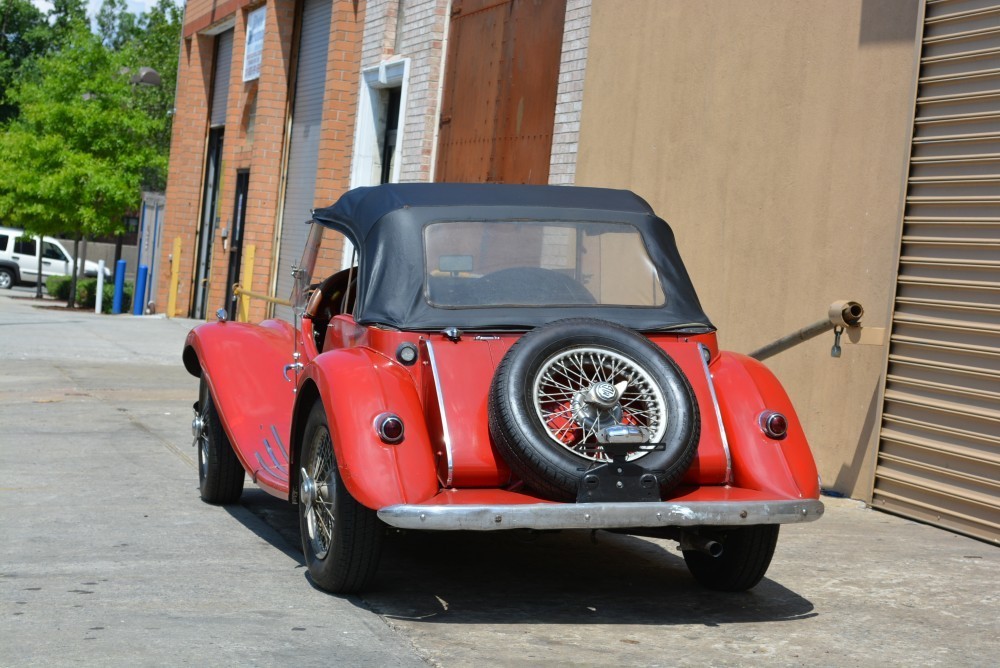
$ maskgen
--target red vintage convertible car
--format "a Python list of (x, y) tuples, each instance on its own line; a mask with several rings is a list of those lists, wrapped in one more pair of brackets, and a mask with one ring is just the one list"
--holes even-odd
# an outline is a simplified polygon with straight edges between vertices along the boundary
[[(457, 184), (398, 184), (351, 190), (332, 206), (314, 212), (304, 256), (295, 273), (294, 325), (278, 319), (255, 324), (218, 321), (194, 328), (184, 345), (183, 364), (202, 382), (193, 425), (202, 499), (226, 505), (240, 499), (246, 470), (259, 487), (298, 506), (305, 559), (314, 582), (333, 593), (357, 592), (373, 581), (386, 527), (417, 530), (605, 529), (675, 539), (695, 580), (711, 588), (738, 592), (758, 584), (771, 562), (780, 524), (813, 521), (823, 513), (817, 472), (805, 436), (786, 393), (766, 367), (748, 357), (718, 350), (714, 328), (701, 309), (667, 224), (632, 192), (590, 188)], [(356, 251), (354, 266), (338, 271), (345, 236)]]

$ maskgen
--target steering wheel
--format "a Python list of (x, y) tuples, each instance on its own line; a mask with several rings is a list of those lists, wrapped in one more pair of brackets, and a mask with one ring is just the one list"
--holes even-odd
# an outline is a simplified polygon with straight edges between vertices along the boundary
[(507, 303), (537, 305), (554, 304), (575, 304), (591, 305), (597, 303), (593, 295), (582, 285), (572, 278), (558, 271), (536, 267), (514, 267), (500, 270), (487, 274), (480, 279), (478, 288), (488, 295), (487, 301), (491, 303)]

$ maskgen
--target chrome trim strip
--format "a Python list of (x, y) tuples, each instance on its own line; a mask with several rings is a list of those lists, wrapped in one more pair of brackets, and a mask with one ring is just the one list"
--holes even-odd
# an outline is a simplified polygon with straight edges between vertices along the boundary
[(432, 343), (428, 340), (424, 340), (428, 355), (428, 359), (433, 377), (434, 381), (441, 421), (446, 454), (447, 468), (447, 478), (443, 482), (443, 486), (447, 488), (452, 486), (454, 469), (452, 444), (448, 424), (440, 378), (433, 350)]
[(264, 439), (263, 442), (268, 455), (272, 462), (274, 467), (278, 470), (284, 472), (287, 476), (287, 466), (281, 464), (278, 460), (270, 444), (267, 439)]
[(722, 444), (726, 458), (726, 474), (725, 483), (730, 485), (733, 481), (732, 460), (731, 453), (719, 403), (717, 397), (712, 376), (707, 362), (706, 362), (702, 351), (707, 349), (706, 345), (698, 343), (698, 346), (702, 364), (707, 380), (710, 393), (720, 432)]
[(256, 484), (257, 480), (257, 476), (261, 469), (265, 470), (275, 478), (279, 480), (283, 480), (287, 481), (289, 478), (287, 471), (279, 467), (276, 469), (264, 461), (259, 452), (254, 454), (258, 463), (262, 467), (254, 472), (253, 479)]
[(289, 456), (287, 450), (279, 436), (275, 425), (271, 424), (271, 430), (275, 440), (281, 451), (286, 463), (289, 461)]
[(423, 530), (464, 530), (485, 531), (519, 529), (617, 529), (659, 527), (717, 526), (732, 527), (765, 524), (801, 523), (817, 520), (823, 515), (824, 507), (820, 500), (806, 500), (672, 502), (529, 504), (485, 505), (433, 505), (399, 504), (380, 509), (377, 514), (384, 523), (397, 528)]

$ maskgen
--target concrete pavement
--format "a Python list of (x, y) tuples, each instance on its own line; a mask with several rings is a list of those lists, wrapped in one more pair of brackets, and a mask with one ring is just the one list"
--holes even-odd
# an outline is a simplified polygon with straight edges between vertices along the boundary
[(274, 530), (243, 507), (224, 509), (200, 503), (190, 435), (191, 408), (198, 384), (179, 364), (182, 342), (194, 322), (33, 308), (32, 302), (0, 295), (0, 601), (0, 666), (40, 666), (427, 665), (416, 650), (357, 599), (337, 599), (309, 586), (299, 553), (291, 546), (274, 547)]
[(362, 597), (337, 598), (313, 589), (304, 574), (293, 508), (249, 485), (240, 505), (224, 509), (200, 503), (189, 426), (197, 384), (180, 366), (181, 343), (194, 321), (70, 312), (6, 292), (0, 302), (0, 665), (212, 665), (468, 666), (473, 665), (657, 665), (992, 666), (1000, 652), (1000, 551), (990, 545), (864, 508), (859, 502), (827, 498), (827, 515), (816, 523), (785, 528), (766, 580), (751, 592), (732, 596), (708, 592), (693, 585), (672, 542), (572, 531), (531, 537), (520, 534), (395, 534), (391, 538), (374, 590)]

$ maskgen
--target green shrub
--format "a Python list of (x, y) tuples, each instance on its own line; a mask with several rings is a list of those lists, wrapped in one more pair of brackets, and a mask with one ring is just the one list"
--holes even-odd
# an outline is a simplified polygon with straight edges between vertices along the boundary
[[(90, 278), (78, 281), (77, 292), (77, 301), (83, 308), (95, 309), (97, 278)], [(103, 289), (102, 313), (111, 313), (113, 304), (114, 290), (114, 281), (105, 281)], [(133, 282), (125, 282), (124, 286), (122, 304), (122, 313), (130, 312), (133, 292)]]
[(66, 276), (54, 275), (45, 279), (45, 286), (49, 295), (63, 301), (68, 301), (71, 284), (71, 276)]
[(85, 308), (94, 308), (96, 301), (96, 279), (79, 279), (77, 285), (77, 291), (76, 300), (78, 305)]

